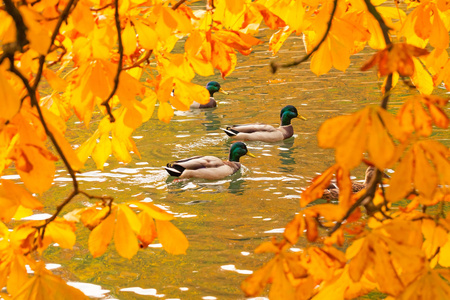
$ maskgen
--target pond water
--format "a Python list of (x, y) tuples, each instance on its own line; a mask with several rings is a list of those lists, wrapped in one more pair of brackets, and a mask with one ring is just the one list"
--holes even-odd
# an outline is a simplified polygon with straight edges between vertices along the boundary
[[(334, 162), (333, 151), (318, 148), (316, 134), (320, 125), (328, 118), (353, 112), (367, 105), (379, 103), (381, 82), (374, 71), (362, 72), (358, 70), (372, 53), (368, 50), (352, 57), (352, 66), (344, 73), (333, 69), (329, 74), (318, 77), (311, 72), (308, 63), (272, 74), (268, 65), (273, 60), (288, 62), (305, 54), (301, 37), (291, 36), (275, 58), (268, 50), (267, 43), (256, 47), (250, 57), (239, 55), (237, 68), (225, 81), (218, 75), (206, 78), (198, 77), (194, 81), (202, 86), (211, 80), (218, 80), (229, 95), (217, 94), (218, 108), (176, 113), (169, 125), (158, 121), (156, 115), (133, 134), (142, 156), (140, 160), (135, 154), (131, 163), (124, 165), (111, 158), (103, 171), (96, 171), (92, 160), (88, 160), (86, 171), (78, 176), (81, 188), (91, 193), (112, 195), (117, 203), (132, 200), (150, 200), (176, 214), (177, 218), (173, 223), (184, 232), (191, 244), (186, 255), (175, 256), (166, 253), (157, 242), (139, 253), (130, 260), (120, 257), (112, 246), (102, 257), (94, 260), (87, 249), (89, 230), (79, 227), (80, 234), (73, 251), (51, 246), (44, 256), (55, 272), (93, 297), (123, 299), (244, 299), (239, 286), (246, 277), (266, 262), (269, 256), (253, 254), (253, 249), (273, 236), (280, 237), (284, 227), (300, 209), (299, 202), (300, 194), (314, 177)], [(262, 122), (275, 125), (279, 123), (280, 108), (288, 104), (294, 105), (307, 120), (293, 119), (295, 137), (276, 143), (248, 142), (248, 148), (257, 158), (245, 156), (241, 159), (243, 167), (240, 172), (221, 181), (193, 180), (171, 181), (163, 168), (166, 162), (196, 155), (213, 155), (226, 159), (231, 142), (219, 128), (232, 124)], [(58, 172), (54, 187), (42, 196), (48, 212), (53, 212), (55, 205), (71, 191), (70, 177), (62, 167)], [(83, 124), (74, 121), (69, 134), (74, 144), (81, 144), (88, 136)], [(401, 82), (393, 94), (393, 110), (410, 91)], [(364, 167), (360, 166), (352, 173), (358, 181), (363, 179)], [(69, 209), (80, 207), (87, 199), (80, 197), (74, 200)], [(443, 131), (437, 131), (436, 138), (448, 145), (448, 139)], [(272, 31), (262, 30), (258, 36), (267, 42)], [(304, 239), (291, 250), (299, 251), (308, 244)], [(89, 130), (95, 130), (96, 123)]]

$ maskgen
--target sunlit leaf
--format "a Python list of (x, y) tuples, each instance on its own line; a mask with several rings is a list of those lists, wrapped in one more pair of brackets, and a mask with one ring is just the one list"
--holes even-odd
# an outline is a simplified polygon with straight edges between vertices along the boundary
[[(123, 205), (118, 208), (117, 214), (117, 218), (114, 233), (114, 239), (115, 247), (118, 253), (123, 257), (130, 259), (138, 252), (139, 248), (136, 236), (133, 231), (132, 226), (129, 222), (128, 215), (133, 214), (133, 212), (127, 213), (124, 212), (124, 207), (127, 207)], [(138, 222), (136, 214), (133, 219), (131, 217), (133, 223)], [(137, 226), (135, 224), (133, 226)]]
[(186, 254), (186, 251), (189, 245), (189, 243), (184, 234), (176, 227), (171, 223), (167, 221), (156, 220), (156, 226), (158, 238), (164, 249), (169, 253), (177, 255), (180, 254)]
[(101, 256), (106, 250), (113, 236), (114, 230), (115, 225), (116, 211), (114, 211), (97, 226), (94, 228), (89, 236), (88, 244), (90, 253), (92, 254), (94, 258)]

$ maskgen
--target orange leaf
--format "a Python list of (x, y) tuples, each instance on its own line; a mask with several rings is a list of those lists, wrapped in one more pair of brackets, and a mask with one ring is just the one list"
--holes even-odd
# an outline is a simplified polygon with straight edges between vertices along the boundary
[(186, 254), (186, 250), (189, 245), (189, 243), (184, 234), (176, 227), (171, 223), (167, 221), (156, 220), (156, 225), (158, 237), (159, 240), (163, 246), (164, 249), (169, 253), (177, 255), (180, 254)]

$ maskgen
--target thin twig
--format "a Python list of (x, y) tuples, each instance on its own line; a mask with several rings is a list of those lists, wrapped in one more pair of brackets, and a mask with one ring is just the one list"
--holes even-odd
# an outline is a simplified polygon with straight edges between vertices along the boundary
[(344, 216), (341, 220), (337, 222), (330, 232), (329, 234), (330, 236), (343, 225), (343, 221), (344, 223), (353, 212), (356, 208), (364, 204), (372, 201), (374, 197), (378, 183), (381, 181), (382, 173), (381, 171), (377, 169), (376, 172), (375, 176), (372, 178), (366, 191), (348, 210)]
[[(56, 25), (51, 37), (51, 41), (48, 49), (47, 50), (47, 54), (51, 52), (52, 47), (58, 34), (64, 20), (66, 20), (71, 10), (72, 4), (75, 7), (78, 2), (78, 0), (69, 0), (65, 8), (61, 14)], [(33, 87), (34, 91), (36, 91), (40, 82), (45, 62), (45, 55), (40, 55), (39, 58), (39, 67), (34, 80)]]
[(172, 10), (175, 10), (185, 2), (187, 1), (185, 0), (182, 0), (178, 1), (173, 7), (172, 5)]
[(134, 63), (133, 64), (133, 65), (127, 67), (123, 67), (122, 70), (126, 70), (131, 69), (137, 67), (142, 63), (148, 60), (151, 55), (153, 51), (154, 50), (150, 50), (146, 51), (144, 56), (140, 59)]
[(59, 155), (62, 159), (72, 179), (75, 192), (78, 191), (78, 181), (77, 183), (75, 172), (67, 159), (53, 134), (49, 129), (47, 125), (38, 102), (36, 95), (35, 90), (31, 87), (29, 82), (25, 76), (20, 73), (20, 71), (15, 68), (14, 62), (14, 58), (10, 56), (10, 71), (19, 77), (22, 81), (26, 88), (30, 98), (31, 104), (36, 107), (41, 122), (47, 135), (50, 139)]
[(105, 101), (102, 102), (101, 105), (105, 106), (106, 109), (110, 119), (110, 122), (115, 122), (115, 117), (113, 116), (109, 102), (116, 92), (118, 88), (119, 82), (120, 74), (122, 70), (123, 58), (123, 45), (121, 33), (121, 29), (119, 15), (119, 4), (118, 0), (115, 0), (115, 22), (116, 28), (118, 35), (118, 39), (119, 47), (118, 45), (119, 56), (119, 60), (117, 68), (117, 72), (115, 77), (114, 80), (114, 86), (110, 94)]
[(322, 38), (319, 42), (312, 50), (312, 51), (299, 60), (296, 60), (290, 63), (284, 64), (279, 64), (275, 62), (272, 62), (271, 65), (272, 73), (276, 73), (279, 68), (287, 68), (291, 67), (296, 66), (306, 61), (319, 49), (322, 44), (326, 39), (331, 29), (333, 18), (335, 14), (337, 8), (338, 0), (334, 0), (333, 4), (333, 8), (331, 13), (330, 18), (328, 21), (326, 30)]
[(97, 12), (105, 9), (113, 5), (111, 4), (113, 3), (110, 3), (103, 6), (104, 7), (96, 8), (90, 8), (91, 11)]

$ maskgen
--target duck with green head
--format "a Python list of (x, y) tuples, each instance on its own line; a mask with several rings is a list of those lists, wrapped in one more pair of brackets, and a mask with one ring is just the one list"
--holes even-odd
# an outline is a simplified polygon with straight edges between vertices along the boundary
[(194, 101), (190, 108), (212, 108), (217, 106), (217, 103), (213, 97), (214, 93), (219, 92), (219, 93), (228, 94), (227, 92), (222, 89), (219, 83), (215, 81), (211, 81), (206, 85), (206, 89), (208, 90), (210, 94), (210, 98), (208, 103), (206, 104), (201, 104)]
[(249, 152), (245, 144), (241, 142), (236, 142), (231, 145), (229, 153), (229, 159), (225, 161), (214, 156), (197, 156), (176, 161), (167, 164), (166, 171), (172, 176), (183, 178), (200, 178), (214, 180), (222, 179), (237, 172), (241, 168), (241, 164), (239, 161), (242, 156), (247, 155), (255, 157), (252, 153)]
[(229, 136), (241, 141), (253, 141), (274, 142), (283, 140), (288, 138), (292, 136), (294, 132), (291, 122), (292, 118), (299, 118), (305, 120), (307, 119), (300, 115), (295, 107), (291, 105), (287, 105), (281, 110), (280, 117), (281, 122), (280, 126), (276, 128), (270, 125), (258, 123), (253, 124), (235, 125), (222, 130)]

